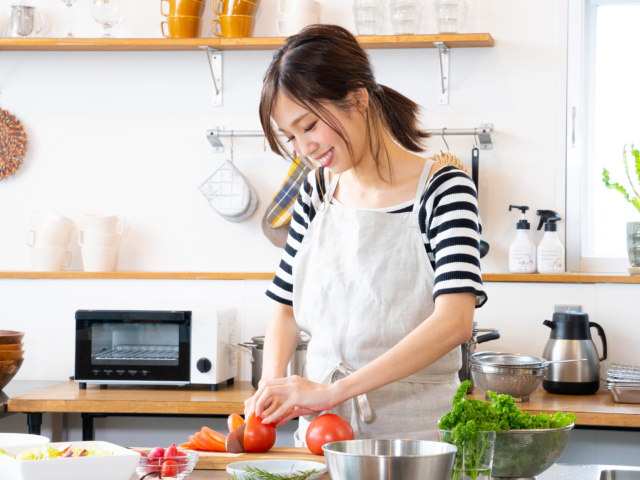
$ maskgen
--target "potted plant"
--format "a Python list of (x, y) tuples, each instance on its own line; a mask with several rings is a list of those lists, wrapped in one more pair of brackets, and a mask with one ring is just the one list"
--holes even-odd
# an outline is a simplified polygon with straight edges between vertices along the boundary
[[(607, 188), (616, 190), (622, 194), (629, 203), (631, 203), (640, 213), (640, 195), (638, 191), (640, 188), (636, 189), (629, 173), (629, 169), (626, 152), (626, 143), (623, 149), (623, 163), (626, 175), (634, 195), (630, 195), (624, 187), (617, 183), (610, 183), (610, 174), (607, 168), (603, 169), (603, 182)], [(640, 221), (627, 222), (626, 230), (627, 236), (627, 248), (629, 260), (632, 267), (636, 268), (640, 267)], [(633, 143), (631, 146), (631, 153), (634, 159), (635, 172), (640, 183), (640, 151), (634, 148)]]

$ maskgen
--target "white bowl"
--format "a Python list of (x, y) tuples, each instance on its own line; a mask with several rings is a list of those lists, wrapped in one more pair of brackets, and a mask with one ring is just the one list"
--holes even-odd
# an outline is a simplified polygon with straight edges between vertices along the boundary
[[(90, 442), (72, 442), (73, 447), (87, 448), (92, 446), (113, 452), (113, 455), (89, 457), (57, 458), (51, 459), (22, 461), (0, 454), (0, 480), (87, 480), (129, 480), (135, 471), (141, 456), (137, 452), (106, 442), (92, 441)], [(22, 445), (9, 446), (3, 449), (12, 456), (35, 447), (33, 445)], [(65, 446), (70, 442), (62, 443), (49, 443), (54, 448)]]
[(38, 435), (27, 434), (9, 433), (0, 433), (0, 447), (10, 446), (17, 445), (34, 445), (32, 446), (42, 445), (50, 442), (50, 439), (44, 436)]

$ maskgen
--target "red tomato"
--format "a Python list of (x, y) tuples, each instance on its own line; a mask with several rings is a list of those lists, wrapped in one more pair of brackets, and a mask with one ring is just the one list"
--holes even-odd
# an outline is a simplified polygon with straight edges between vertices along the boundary
[(162, 466), (161, 471), (161, 475), (164, 477), (176, 477), (178, 473), (178, 465), (176, 461), (172, 460), (165, 460)]
[(306, 435), (306, 444), (310, 451), (316, 455), (324, 455), (324, 451), (322, 450), (322, 446), (328, 443), (339, 441), (354, 440), (354, 432), (350, 424), (346, 420), (339, 416), (334, 414), (324, 414), (312, 421), (308, 428)]
[(239, 414), (235, 413), (232, 413), (228, 418), (228, 426), (229, 432), (233, 431), (244, 424), (245, 424), (245, 422)]
[(267, 451), (272, 448), (276, 440), (276, 429), (274, 424), (270, 424), (266, 425), (262, 424), (261, 419), (256, 417), (253, 413), (248, 416), (246, 424), (244, 436), (244, 447), (245, 451), (253, 453), (259, 453)]

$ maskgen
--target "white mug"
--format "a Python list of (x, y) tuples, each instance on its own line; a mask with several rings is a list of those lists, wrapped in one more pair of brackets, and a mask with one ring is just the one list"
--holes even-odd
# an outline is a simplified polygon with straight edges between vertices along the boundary
[(78, 231), (78, 242), (81, 247), (100, 248), (115, 248), (119, 247), (121, 235), (107, 235), (82, 229)]
[(313, 0), (278, 0), (278, 10), (281, 15), (298, 14), (308, 14), (319, 15), (322, 9), (322, 5), (320, 2)]
[(119, 248), (95, 248), (85, 247), (81, 249), (84, 271), (89, 272), (98, 272), (115, 271), (117, 267)]
[(67, 248), (70, 238), (68, 234), (50, 230), (40, 229), (34, 230), (32, 229), (28, 231), (27, 244), (31, 247), (50, 247)]
[(63, 247), (33, 247), (31, 251), (32, 267), (33, 271), (60, 271), (62, 268), (70, 265), (72, 254)]
[(286, 15), (284, 19), (277, 19), (277, 29), (280, 36), (289, 36), (294, 35), (307, 26), (319, 23), (319, 19), (318, 15), (312, 14), (293, 14), (289, 15)]
[(84, 230), (107, 235), (119, 235), (126, 236), (128, 232), (128, 223), (123, 219), (119, 219), (117, 215), (113, 214), (89, 214), (85, 216), (84, 225)]
[(31, 226), (39, 229), (43, 229), (53, 231), (70, 235), (75, 227), (75, 222), (71, 219), (55, 212), (49, 211), (41, 212), (35, 209), (32, 213), (30, 221)]

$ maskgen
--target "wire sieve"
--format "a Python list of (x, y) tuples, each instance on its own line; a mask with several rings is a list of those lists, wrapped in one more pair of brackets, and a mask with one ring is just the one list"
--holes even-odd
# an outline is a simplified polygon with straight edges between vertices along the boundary
[(607, 381), (616, 383), (621, 382), (640, 382), (640, 366), (629, 365), (621, 364), (617, 364), (613, 363), (607, 371)]

